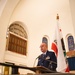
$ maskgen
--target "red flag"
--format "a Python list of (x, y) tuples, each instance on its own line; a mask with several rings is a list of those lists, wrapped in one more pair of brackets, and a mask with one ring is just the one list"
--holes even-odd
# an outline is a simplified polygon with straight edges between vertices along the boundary
[(58, 49), (55, 41), (55, 39), (53, 43), (52, 41), (52, 45), (51, 48), (55, 53), (56, 57), (58, 54)]

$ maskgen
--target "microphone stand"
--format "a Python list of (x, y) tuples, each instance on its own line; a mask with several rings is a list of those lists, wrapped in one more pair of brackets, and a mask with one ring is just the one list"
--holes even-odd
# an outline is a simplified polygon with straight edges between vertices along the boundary
[(39, 55), (34, 61), (33, 67), (35, 67), (36, 60), (39, 58), (41, 58), (41, 55)]
[(33, 68), (34, 67), (35, 67), (36, 60), (38, 57), (34, 60)]

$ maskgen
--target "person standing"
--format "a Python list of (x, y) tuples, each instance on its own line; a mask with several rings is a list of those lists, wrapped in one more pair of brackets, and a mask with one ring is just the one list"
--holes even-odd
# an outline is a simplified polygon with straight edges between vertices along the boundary
[(40, 56), (39, 54), (37, 66), (42, 66), (47, 68), (53, 71), (56, 71), (57, 65), (57, 59), (54, 52), (48, 50), (48, 45), (46, 43), (42, 43), (40, 46), (40, 51), (41, 49), (42, 53)]

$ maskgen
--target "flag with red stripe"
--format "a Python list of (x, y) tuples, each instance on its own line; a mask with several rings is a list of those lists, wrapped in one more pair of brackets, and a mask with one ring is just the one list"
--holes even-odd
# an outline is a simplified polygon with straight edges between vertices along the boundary
[(62, 31), (59, 27), (59, 16), (57, 14), (57, 23), (54, 35), (53, 41), (51, 47), (51, 48), (55, 53), (57, 57), (57, 71), (60, 72), (69, 72), (68, 62), (67, 61), (66, 56), (66, 52), (64, 42), (62, 35)]
[(55, 39), (52, 43), (51, 49), (54, 51), (56, 56), (58, 55), (58, 49), (56, 44), (56, 40)]

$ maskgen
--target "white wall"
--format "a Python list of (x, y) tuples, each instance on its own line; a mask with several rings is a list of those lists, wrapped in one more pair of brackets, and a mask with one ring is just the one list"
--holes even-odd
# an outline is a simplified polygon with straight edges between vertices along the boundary
[(70, 6), (72, 18), (74, 30), (74, 36), (75, 34), (75, 0), (69, 0), (70, 4)]
[[(71, 33), (74, 37), (74, 32), (72, 20), (71, 13), (70, 9), (69, 0), (21, 0), (15, 8), (10, 18), (9, 19), (7, 15), (6, 15), (0, 19), (4, 22), (0, 22), (1, 24), (0, 32), (1, 36), (0, 36), (2, 40), (1, 41), (2, 44), (0, 44), (1, 48), (1, 50), (5, 50), (6, 35), (6, 31), (8, 26), (15, 21), (19, 21), (23, 23), (27, 29), (28, 31), (28, 52), (27, 57), (14, 54), (15, 53), (6, 52), (5, 56), (4, 60), (5, 58), (5, 61), (11, 61), (19, 64), (21, 64), (19, 63), (24, 64), (28, 66), (33, 66), (35, 58), (41, 53), (40, 50), (40, 48), (39, 47), (42, 40), (42, 38), (44, 35), (48, 35), (49, 39), (49, 42), (51, 42), (53, 33), (54, 33), (54, 30), (56, 23), (57, 25), (56, 20), (56, 16), (58, 12), (60, 18), (59, 23), (62, 30), (63, 36), (65, 40), (66, 35), (69, 33)], [(10, 8), (6, 10), (12, 9)], [(50, 46), (49, 44), (49, 48), (50, 50)], [(66, 40), (65, 43), (66, 45)], [(4, 21), (5, 19), (5, 23)]]
[[(19, 0), (16, 0), (16, 1), (15, 0), (5, 0), (5, 2), (3, 2), (4, 0), (0, 0), (0, 8), (1, 10), (0, 10), (0, 62), (3, 62), (5, 57), (5, 48), (6, 48), (6, 31), (7, 31), (7, 28), (11, 15), (17, 3), (18, 3)], [(2, 67), (0, 66), (0, 73), (2, 73)], [(3, 5), (1, 6), (1, 5)], [(5, 8), (3, 9), (3, 8)], [(15, 2), (14, 2), (15, 1)], [(4, 3), (4, 4), (3, 3)], [(11, 4), (10, 4), (11, 3)]]
[[(3, 60), (4, 59), (5, 49), (6, 48), (6, 31), (7, 31), (7, 28), (9, 23), (9, 20), (10, 20), (11, 15), (17, 3), (18, 3), (19, 0), (16, 0), (16, 1), (15, 0), (12, 1), (12, 0), (8, 0), (4, 8), (3, 11), (1, 11), (2, 13), (0, 17), (0, 42), (2, 42), (0, 43), (0, 52), (2, 53), (0, 54), (0, 61), (5, 61)], [(14, 2), (15, 1), (15, 2)], [(10, 4), (11, 3), (11, 4)]]

